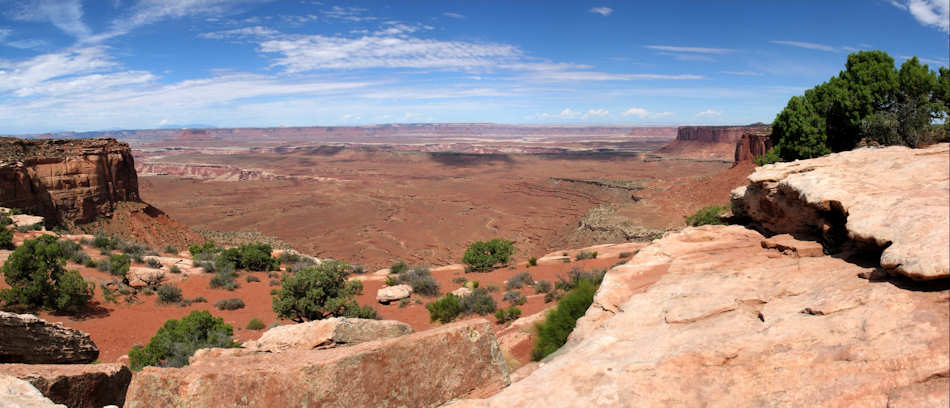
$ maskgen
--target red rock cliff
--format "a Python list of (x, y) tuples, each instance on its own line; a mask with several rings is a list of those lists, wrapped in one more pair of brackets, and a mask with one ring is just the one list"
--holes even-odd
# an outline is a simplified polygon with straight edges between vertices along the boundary
[(688, 158), (730, 161), (734, 160), (736, 145), (741, 139), (743, 134), (767, 134), (771, 131), (769, 125), (752, 125), (750, 126), (687, 126), (679, 127), (676, 139), (662, 148), (657, 152)]
[(773, 147), (770, 137), (768, 133), (746, 133), (741, 136), (740, 140), (736, 143), (735, 148), (734, 160), (736, 164), (744, 162), (752, 161), (757, 157), (764, 155)]
[(53, 140), (24, 140), (12, 138), (0, 138), (0, 206), (22, 209), (26, 212), (43, 216), (55, 222), (83, 223), (91, 221), (100, 215), (110, 215), (117, 203), (126, 201), (139, 202), (138, 182), (130, 147), (113, 139)]

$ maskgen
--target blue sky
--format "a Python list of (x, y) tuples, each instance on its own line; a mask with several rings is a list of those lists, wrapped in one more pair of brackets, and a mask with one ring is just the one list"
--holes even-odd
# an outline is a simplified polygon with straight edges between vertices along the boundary
[(156, 128), (173, 124), (206, 124), (220, 127), (341, 125), (423, 122), (571, 123), (586, 124), (736, 124), (771, 121), (789, 98), (839, 72), (849, 52), (864, 49), (884, 49), (899, 62), (916, 55), (933, 68), (947, 65), (950, 0), (762, 1), (431, 1), (365, 2), (233, 0), (54, 0), (30, 1), (0, 0), (0, 132), (9, 134), (69, 130)]

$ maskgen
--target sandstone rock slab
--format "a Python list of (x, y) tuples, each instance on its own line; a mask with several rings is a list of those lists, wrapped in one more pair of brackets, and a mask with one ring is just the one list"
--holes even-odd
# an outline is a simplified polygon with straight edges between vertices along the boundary
[(0, 364), (0, 376), (5, 375), (12, 376), (29, 382), (43, 395), (55, 403), (81, 408), (97, 408), (109, 405), (123, 406), (125, 399), (125, 395), (132, 376), (131, 371), (125, 366), (118, 364), (76, 364), (62, 365), (40, 364)]
[(910, 278), (921, 280), (950, 278), (950, 199), (950, 144), (939, 144), (923, 149), (913, 149), (897, 146), (882, 148), (862, 148), (812, 159), (761, 166), (748, 177), (750, 184), (732, 191), (733, 207), (736, 215), (754, 220), (773, 232), (794, 232), (814, 233), (838, 227), (843, 216), (846, 220), (844, 226), (850, 239), (884, 248), (880, 258), (880, 265)]
[(87, 334), (77, 330), (69, 328), (59, 323), (51, 323), (30, 314), (15, 314), (0, 311), (0, 363), (57, 364), (89, 363), (97, 359), (100, 351)]
[(412, 333), (412, 328), (407, 323), (391, 320), (381, 320), (346, 318), (339, 317), (296, 324), (279, 326), (266, 331), (258, 340), (245, 343), (244, 348), (261, 351), (276, 352), (291, 350), (307, 350), (337, 345), (353, 345), (366, 342), (401, 336)]
[[(910, 290), (898, 282), (864, 280), (856, 275), (873, 269), (830, 257), (768, 257), (775, 252), (761, 247), (762, 235), (739, 226), (704, 226), (670, 234), (640, 251), (627, 265), (609, 270), (595, 300), (566, 345), (525, 378), (486, 400), (461, 401), (451, 407), (539, 407), (792, 406), (826, 407), (907, 405), (944, 407), (950, 402), (945, 391), (950, 363), (950, 308), (950, 291), (941, 285), (925, 290)], [(643, 275), (654, 270), (664, 270), (662, 277), (643, 292), (630, 295), (628, 286), (616, 281)]]
[(412, 290), (411, 286), (404, 284), (384, 287), (378, 290), (376, 298), (378, 302), (385, 304), (398, 300), (410, 297)]
[(56, 404), (42, 395), (42, 393), (29, 383), (12, 376), (0, 375), (0, 408), (65, 408), (65, 405)]
[(164, 368), (146, 367), (133, 378), (126, 400), (126, 407), (263, 406), (295, 407), (300, 406), (409, 407), (433, 407), (467, 395), (484, 395), (508, 384), (508, 372), (489, 323), (481, 318), (442, 326), (431, 330), (394, 338), (332, 349), (277, 353), (259, 353), (254, 355), (206, 359), (182, 368)]
[(129, 282), (129, 286), (139, 288), (149, 286), (154, 286), (161, 282), (165, 277), (165, 270), (146, 267), (141, 267), (133, 266), (128, 270), (127, 277)]
[(775, 249), (781, 252), (802, 257), (819, 257), (824, 255), (823, 247), (820, 243), (813, 241), (804, 241), (796, 239), (789, 234), (780, 234), (778, 235), (764, 239), (761, 243), (763, 248)]

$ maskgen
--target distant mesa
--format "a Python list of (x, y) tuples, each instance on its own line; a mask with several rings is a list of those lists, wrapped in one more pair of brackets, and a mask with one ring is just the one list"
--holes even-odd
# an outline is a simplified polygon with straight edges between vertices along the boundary
[(656, 152), (658, 153), (693, 159), (706, 159), (728, 161), (736, 161), (740, 158), (745, 159), (750, 153), (737, 151), (737, 145), (742, 140), (744, 135), (748, 135), (749, 144), (756, 143), (756, 150), (763, 147), (757, 144), (764, 141), (771, 131), (771, 126), (754, 124), (746, 126), (683, 126), (678, 128), (676, 139)]

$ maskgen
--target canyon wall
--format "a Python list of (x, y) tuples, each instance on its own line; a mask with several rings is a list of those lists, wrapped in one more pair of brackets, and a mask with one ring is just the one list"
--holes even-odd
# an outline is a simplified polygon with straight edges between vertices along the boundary
[(735, 158), (737, 145), (743, 138), (744, 134), (757, 135), (769, 135), (771, 126), (765, 125), (750, 125), (748, 126), (683, 126), (678, 128), (676, 139), (656, 152), (691, 159), (705, 159), (731, 161)]
[(734, 160), (735, 163), (751, 162), (757, 157), (765, 155), (773, 146), (769, 134), (744, 133), (735, 145)]
[(16, 208), (28, 213), (42, 216), (54, 222), (82, 223), (91, 221), (99, 215), (110, 215), (118, 202), (128, 201), (139, 202), (138, 181), (130, 148), (127, 144), (110, 139), (62, 140), (23, 140), (3, 137), (0, 141), (0, 206)]

